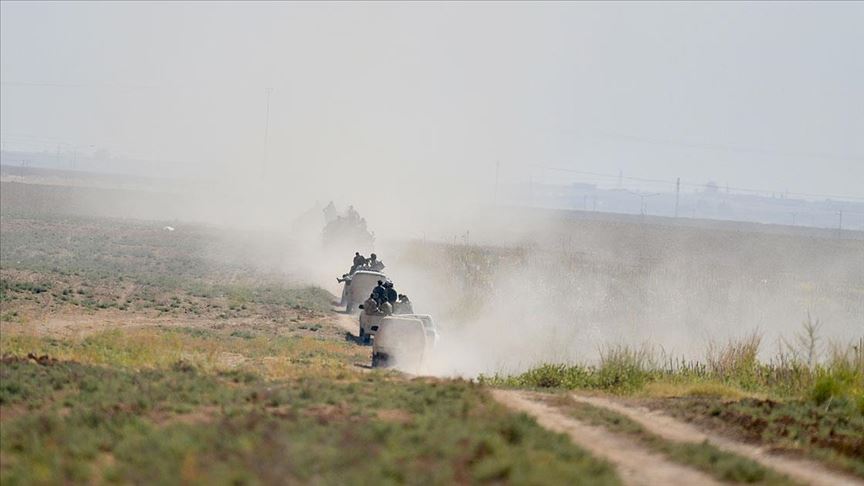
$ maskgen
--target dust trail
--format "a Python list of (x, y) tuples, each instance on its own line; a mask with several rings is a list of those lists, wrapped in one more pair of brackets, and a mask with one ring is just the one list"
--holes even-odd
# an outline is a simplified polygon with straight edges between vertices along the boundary
[(808, 317), (819, 323), (820, 355), (825, 357), (833, 343), (843, 345), (860, 338), (864, 323), (864, 240), (809, 237), (804, 234), (771, 234), (710, 228), (672, 227), (645, 222), (570, 221), (561, 217), (523, 220), (515, 210), (506, 228), (495, 227), (471, 232), (478, 243), (457, 245), (417, 241), (393, 246), (387, 254), (396, 254), (394, 275), (420, 311), (432, 313), (442, 328), (442, 343), (429, 368), (429, 373), (469, 375), (518, 372), (542, 363), (594, 363), (605, 348), (620, 345), (646, 349), (646, 357), (663, 363), (669, 359), (704, 360), (709, 346), (756, 331), (763, 335), (760, 359), (773, 359), (783, 339), (791, 343)]

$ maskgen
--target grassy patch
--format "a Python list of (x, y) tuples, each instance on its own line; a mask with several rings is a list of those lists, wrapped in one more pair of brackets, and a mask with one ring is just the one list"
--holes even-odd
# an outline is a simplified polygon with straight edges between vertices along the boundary
[(819, 405), (810, 400), (777, 401), (765, 399), (750, 398), (734, 401), (729, 401), (716, 398), (687, 398), (656, 400), (646, 402), (651, 406), (660, 408), (674, 415), (755, 443), (768, 444), (772, 447), (805, 454), (815, 459), (827, 462), (864, 478), (864, 416), (853, 398), (836, 397)]
[(677, 389), (689, 396), (714, 396), (735, 397), (760, 394), (780, 398), (808, 398), (819, 404), (842, 398), (855, 400), (864, 395), (864, 338), (844, 346), (835, 345), (826, 360), (804, 362), (783, 352), (766, 364), (756, 359), (760, 343), (759, 335), (751, 334), (740, 340), (710, 346), (705, 363), (694, 361), (676, 361), (645, 348), (615, 347), (602, 351), (599, 365), (569, 364), (543, 364), (518, 375), (482, 377), (483, 382), (496, 386), (541, 389), (595, 389), (620, 393), (642, 392), (648, 388), (650, 394)]
[(721, 481), (727, 482), (770, 485), (793, 484), (787, 477), (780, 475), (750, 459), (721, 450), (707, 442), (697, 444), (669, 441), (649, 432), (636, 422), (618, 413), (602, 408), (578, 402), (566, 395), (552, 397), (551, 401), (576, 419), (594, 425), (602, 426), (613, 432), (631, 437), (647, 448), (664, 455), (672, 461), (698, 469)]
[[(269, 381), (260, 376), (229, 373), (211, 376), (184, 362), (166, 369), (137, 371), (62, 362), (39, 365), (27, 360), (5, 359), (1, 369), (3, 387), (0, 400), (4, 413), (0, 451), (4, 458), (0, 472), (3, 484), (108, 481), (142, 483), (162, 482), (225, 483), (243, 482), (344, 484), (509, 482), (523, 484), (618, 484), (611, 467), (588, 456), (565, 437), (545, 431), (525, 416), (511, 414), (490, 400), (479, 386), (462, 381), (394, 380), (391, 374), (358, 374), (351, 380), (339, 382), (305, 378), (289, 381)], [(13, 412), (23, 406), (27, 413)]]
[(0, 349), (5, 354), (24, 356), (31, 353), (38, 356), (49, 355), (61, 360), (131, 369), (152, 368), (167, 368), (179, 361), (187, 362), (201, 370), (209, 372), (229, 371), (239, 367), (273, 379), (307, 375), (338, 378), (352, 371), (356, 364), (369, 362), (369, 348), (355, 346), (343, 341), (327, 340), (307, 337), (254, 334), (242, 331), (204, 329), (198, 328), (148, 327), (105, 331), (80, 338), (59, 339), (48, 337), (4, 334), (0, 336)]

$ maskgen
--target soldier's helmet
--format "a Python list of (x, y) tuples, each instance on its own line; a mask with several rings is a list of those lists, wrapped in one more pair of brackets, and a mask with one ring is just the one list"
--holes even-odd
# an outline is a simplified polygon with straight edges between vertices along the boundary
[(375, 253), (371, 253), (370, 256), (371, 259), (373, 260), (377, 259), (377, 255)]

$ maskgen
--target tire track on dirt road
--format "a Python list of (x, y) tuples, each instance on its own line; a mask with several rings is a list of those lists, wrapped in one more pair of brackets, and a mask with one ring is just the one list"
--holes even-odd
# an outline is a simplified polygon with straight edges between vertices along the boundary
[(333, 313), (334, 317), (334, 322), (343, 330), (353, 336), (356, 337), (359, 331), (359, 327), (357, 317), (353, 315), (346, 314), (342, 311), (338, 311), (334, 309)]
[[(356, 315), (348, 314), (344, 313), (344, 311), (333, 308), (332, 310), (333, 322), (341, 329), (345, 332), (346, 340), (351, 341), (358, 345), (362, 345), (359, 338), (359, 325)], [(362, 372), (368, 372), (372, 370), (371, 366), (367, 364), (371, 362), (371, 349), (370, 354), (369, 361), (365, 363), (354, 363), (354, 370)]]
[(511, 409), (524, 412), (535, 419), (543, 427), (556, 432), (567, 434), (574, 443), (600, 458), (605, 459), (614, 464), (620, 477), (626, 485), (715, 485), (722, 484), (702, 472), (669, 461), (661, 455), (651, 452), (625, 437), (614, 434), (599, 426), (588, 425), (570, 417), (550, 406), (533, 399), (529, 392), (510, 390), (491, 390), (492, 396), (499, 402)]
[(718, 448), (753, 460), (767, 467), (798, 481), (816, 486), (853, 485), (864, 486), (864, 481), (831, 470), (813, 461), (802, 459), (793, 459), (773, 454), (766, 448), (740, 442), (703, 431), (692, 425), (678, 420), (660, 412), (641, 407), (626, 405), (607, 398), (574, 394), (570, 395), (576, 401), (618, 413), (638, 423), (649, 432), (667, 440), (679, 442), (700, 443), (707, 441)]

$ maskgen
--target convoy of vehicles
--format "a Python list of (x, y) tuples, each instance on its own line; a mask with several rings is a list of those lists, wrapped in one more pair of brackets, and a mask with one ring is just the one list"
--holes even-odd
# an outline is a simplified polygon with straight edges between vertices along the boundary
[(431, 316), (427, 314), (402, 314), (386, 315), (363, 312), (361, 303), (367, 299), (379, 280), (388, 281), (387, 276), (379, 271), (359, 270), (349, 276), (345, 279), (342, 295), (342, 301), (349, 314), (357, 308), (361, 309), (359, 316), (358, 336), (362, 344), (372, 344), (372, 367), (395, 368), (405, 371), (415, 373), (420, 371), (425, 360), (439, 340), (439, 333)]

